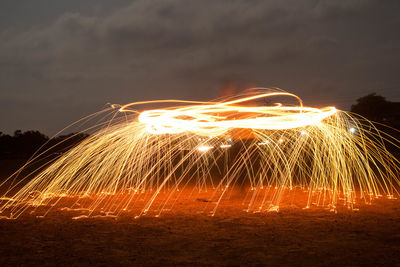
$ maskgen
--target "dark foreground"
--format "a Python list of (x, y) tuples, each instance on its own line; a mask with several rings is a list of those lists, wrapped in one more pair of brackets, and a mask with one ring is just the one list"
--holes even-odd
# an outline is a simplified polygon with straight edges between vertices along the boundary
[(400, 265), (400, 200), (390, 200), (382, 198), (369, 205), (362, 205), (358, 211), (339, 210), (338, 214), (317, 208), (305, 210), (294, 205), (283, 208), (279, 212), (247, 213), (232, 201), (230, 208), (222, 209), (213, 217), (194, 212), (197, 206), (205, 205), (201, 200), (187, 207), (192, 212), (185, 212), (185, 207), (178, 205), (171, 211), (158, 218), (145, 216), (135, 219), (129, 216), (122, 216), (116, 218), (96, 218), (73, 220), (68, 214), (60, 213), (44, 218), (29, 216), (15, 220), (0, 220), (0, 265), (182, 265), (298, 265), (302, 266), (331, 265), (343, 266), (356, 265)]

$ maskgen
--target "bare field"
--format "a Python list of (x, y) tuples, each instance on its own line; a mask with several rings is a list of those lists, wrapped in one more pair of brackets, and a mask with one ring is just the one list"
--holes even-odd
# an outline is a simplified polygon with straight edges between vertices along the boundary
[(279, 212), (246, 212), (246, 205), (243, 201), (244, 191), (237, 190), (222, 202), (214, 216), (208, 216), (216, 200), (209, 193), (193, 194), (188, 197), (188, 192), (184, 192), (173, 201), (173, 206), (164, 205), (164, 211), (159, 217), (155, 217), (162, 201), (155, 203), (153, 212), (135, 219), (138, 211), (128, 210), (116, 216), (85, 218), (86, 210), (70, 210), (61, 208), (68, 203), (59, 202), (43, 219), (39, 209), (16, 220), (0, 220), (0, 265), (186, 265), (292, 265), (309, 266), (336, 265), (340, 266), (359, 265), (400, 265), (400, 200), (383, 197), (374, 201), (372, 205), (358, 204), (359, 211), (352, 211), (340, 206), (337, 213), (313, 205), (310, 209), (303, 209), (305, 197), (300, 194), (284, 200), (280, 206)]

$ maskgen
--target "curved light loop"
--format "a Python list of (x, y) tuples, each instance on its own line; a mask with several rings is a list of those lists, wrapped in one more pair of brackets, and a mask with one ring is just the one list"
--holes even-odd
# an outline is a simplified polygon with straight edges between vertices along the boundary
[[(153, 134), (174, 134), (186, 132), (194, 133), (203, 136), (219, 136), (233, 129), (274, 130), (280, 130), (304, 127), (318, 123), (337, 112), (336, 107), (328, 107), (320, 109), (316, 108), (303, 106), (301, 99), (295, 95), (285, 92), (270, 92), (244, 97), (230, 101), (220, 102), (202, 102), (173, 100), (157, 101), (153, 101), (150, 103), (178, 102), (185, 103), (196, 103), (197, 105), (174, 107), (163, 109), (159, 109), (147, 110), (139, 113), (138, 120), (146, 125), (146, 129)], [(277, 104), (273, 106), (253, 106), (242, 104), (253, 100), (263, 98), (269, 98), (275, 96), (284, 96), (296, 98), (299, 103), (297, 106), (285, 106), (281, 104)], [(120, 112), (129, 112), (131, 106), (150, 102), (136, 102), (121, 107)]]

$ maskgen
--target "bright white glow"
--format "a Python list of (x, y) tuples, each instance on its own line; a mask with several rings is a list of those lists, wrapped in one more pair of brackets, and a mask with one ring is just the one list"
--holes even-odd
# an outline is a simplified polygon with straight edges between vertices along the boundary
[(233, 145), (227, 144), (223, 144), (225, 145), (220, 145), (220, 148), (228, 148), (232, 146)]
[[(303, 106), (301, 99), (295, 95), (284, 92), (273, 92), (271, 93), (259, 94), (241, 98), (225, 102), (201, 102), (197, 105), (185, 106), (178, 106), (174, 108), (147, 110), (140, 113), (138, 117), (139, 122), (145, 125), (148, 132), (152, 134), (164, 134), (193, 133), (205, 137), (221, 136), (233, 129), (270, 130), (284, 130), (298, 128), (316, 124), (338, 112), (335, 107), (327, 107), (321, 109)], [(292, 97), (298, 100), (299, 106), (284, 106), (281, 104), (273, 106), (244, 106), (239, 104), (246, 102), (268, 97), (274, 97), (281, 96)], [(130, 110), (130, 106), (137, 105), (137, 102), (120, 107), (121, 112), (138, 112)], [(241, 116), (237, 117), (237, 114), (246, 114), (246, 116)], [(188, 103), (184, 101), (173, 100), (176, 102)], [(155, 101), (139, 103), (154, 103)]]
[(270, 141), (268, 140), (263, 141), (265, 142), (259, 142), (258, 145), (266, 145), (270, 143)]
[(198, 151), (205, 152), (213, 148), (212, 146), (200, 146), (199, 148), (198, 146)]
[(356, 132), (356, 128), (352, 127), (349, 129), (350, 133), (354, 134)]
[(307, 132), (303, 130), (302, 132), (301, 130), (301, 135), (306, 135), (307, 133)]

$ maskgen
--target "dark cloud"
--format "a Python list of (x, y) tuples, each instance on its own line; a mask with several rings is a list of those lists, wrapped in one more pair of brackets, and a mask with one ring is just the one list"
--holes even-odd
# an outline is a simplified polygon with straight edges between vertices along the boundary
[[(399, 1), (319, 1), (315, 0), (265, 1), (226, 0), (222, 1), (191, 1), (159, 0), (117, 1), (113, 9), (104, 1), (81, 0), (67, 5), (55, 4), (44, 13), (34, 6), (25, 20), (21, 17), (16, 31), (10, 18), (0, 28), (0, 96), (3, 103), (0, 112), (7, 115), (0, 118), (1, 129), (9, 132), (17, 128), (36, 128), (51, 134), (70, 122), (99, 109), (107, 102), (124, 103), (140, 99), (159, 98), (184, 98), (207, 99), (217, 97), (221, 85), (229, 81), (240, 85), (275, 86), (290, 90), (304, 97), (307, 102), (314, 105), (335, 104), (345, 109), (360, 96), (375, 91), (399, 101), (397, 67), (400, 57), (400, 38), (397, 32), (400, 25), (400, 19), (397, 15), (400, 5)], [(43, 14), (43, 20), (34, 19), (36, 12)], [(51, 1), (40, 0), (42, 5)], [(44, 122), (38, 124), (37, 118)]]

